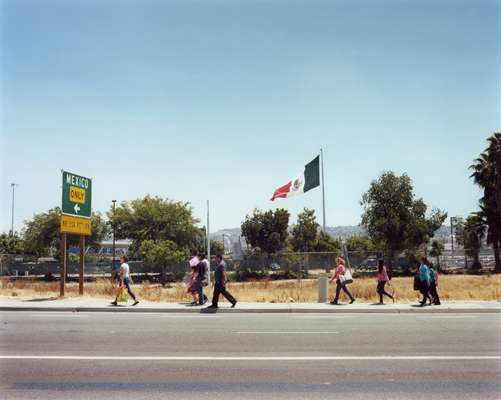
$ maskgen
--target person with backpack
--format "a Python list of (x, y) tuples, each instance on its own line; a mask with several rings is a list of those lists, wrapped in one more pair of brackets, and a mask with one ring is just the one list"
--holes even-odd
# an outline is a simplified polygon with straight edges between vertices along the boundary
[(331, 277), (330, 282), (336, 281), (336, 294), (334, 299), (329, 304), (335, 305), (339, 304), (338, 302), (341, 290), (343, 290), (350, 299), (350, 304), (356, 301), (354, 297), (346, 285), (352, 282), (351, 275), (347, 280), (347, 270), (345, 266), (345, 262), (343, 258), (339, 257), (336, 260), (337, 266), (333, 273)]
[(391, 299), (394, 304), (395, 300), (394, 296), (385, 291), (385, 285), (388, 283), (390, 286), (390, 278), (387, 271), (387, 267), (384, 265), (384, 261), (381, 259), (378, 260), (378, 273), (377, 292), (379, 295), (379, 300), (380, 298), (379, 304), (384, 305), (383, 299), (383, 295), (385, 295)]
[(438, 274), (433, 265), (430, 265), (429, 270), (430, 268), (430, 288), (429, 293), (433, 302), (434, 305), (439, 305), (441, 304), (437, 289), (438, 283)]
[(209, 270), (209, 262), (206, 258), (206, 254), (199, 254), (198, 257), (200, 261), (197, 266), (195, 279), (198, 296), (198, 305), (204, 305), (208, 300), (207, 296), (203, 292), (203, 288), (207, 283), (207, 277)]
[(420, 290), (423, 297), (422, 301), (420, 303), (421, 306), (425, 306), (428, 299), (431, 304), (430, 293), (430, 270), (428, 265), (429, 263), (426, 257), (422, 257), (420, 266), (418, 272), (419, 279), (420, 283)]

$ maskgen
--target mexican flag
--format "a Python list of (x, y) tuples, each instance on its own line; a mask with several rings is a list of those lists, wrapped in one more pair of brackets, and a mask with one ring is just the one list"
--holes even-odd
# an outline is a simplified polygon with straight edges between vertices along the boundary
[(310, 162), (306, 164), (301, 174), (284, 185), (275, 190), (271, 199), (273, 201), (278, 198), (285, 198), (306, 192), (320, 185), (320, 178), (319, 155)]

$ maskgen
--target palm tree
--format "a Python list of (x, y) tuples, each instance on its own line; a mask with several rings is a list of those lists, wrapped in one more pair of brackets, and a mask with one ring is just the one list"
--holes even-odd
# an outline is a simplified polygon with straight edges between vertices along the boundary
[(487, 139), (489, 143), (487, 149), (474, 162), (470, 167), (473, 171), (471, 176), (476, 184), (483, 188), (484, 194), (480, 201), (480, 206), (481, 210), (479, 216), (485, 223), (488, 227), (487, 238), (487, 243), (492, 245), (494, 251), (495, 261), (495, 273), (501, 273), (501, 261), (499, 249), (501, 242), (501, 133), (495, 133)]
[(479, 252), (481, 248), (482, 241), (485, 236), (485, 232), (486, 228), (484, 221), (482, 217), (479, 213), (473, 213), (469, 216), (468, 216), (464, 224), (464, 246), (466, 255), (474, 259), (473, 260), (472, 269), (480, 269), (481, 267), (479, 256)]

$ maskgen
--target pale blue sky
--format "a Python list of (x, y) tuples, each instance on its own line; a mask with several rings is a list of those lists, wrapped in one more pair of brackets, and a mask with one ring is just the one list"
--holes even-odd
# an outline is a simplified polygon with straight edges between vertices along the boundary
[(1, 0), (1, 143), (0, 231), (10, 228), (10, 181), (18, 182), (15, 221), (18, 230), (25, 219), (60, 204), (61, 168), (93, 178), (93, 209), (105, 212), (113, 199), (128, 200), (150, 194), (191, 202), (197, 216), (204, 217), (206, 199), (212, 200), (212, 228), (236, 227), (253, 208), (287, 207), (294, 215), (305, 206), (321, 211), (321, 193), (318, 188), (300, 197), (269, 202), (272, 191), (289, 180), (324, 147), (328, 225), (359, 224), (361, 212), (359, 201), (371, 180), (387, 169), (410, 174), (418, 196), (453, 215), (464, 215), (475, 210), (479, 193), (469, 178), (468, 164), (486, 147), (485, 137), (501, 127), (501, 1), (334, 1), (49, 1)]

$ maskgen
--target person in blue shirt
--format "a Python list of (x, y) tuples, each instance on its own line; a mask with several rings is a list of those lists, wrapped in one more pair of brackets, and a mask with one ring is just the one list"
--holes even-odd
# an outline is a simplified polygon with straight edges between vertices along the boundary
[[(431, 278), (430, 277), (430, 270), (428, 266), (429, 263), (426, 257), (421, 257), (421, 264), (419, 268), (418, 274), (420, 282), (421, 291), (423, 298), (420, 303), (421, 307), (426, 305), (427, 300), (429, 300), (430, 282)], [(431, 299), (430, 302), (431, 304)]]

